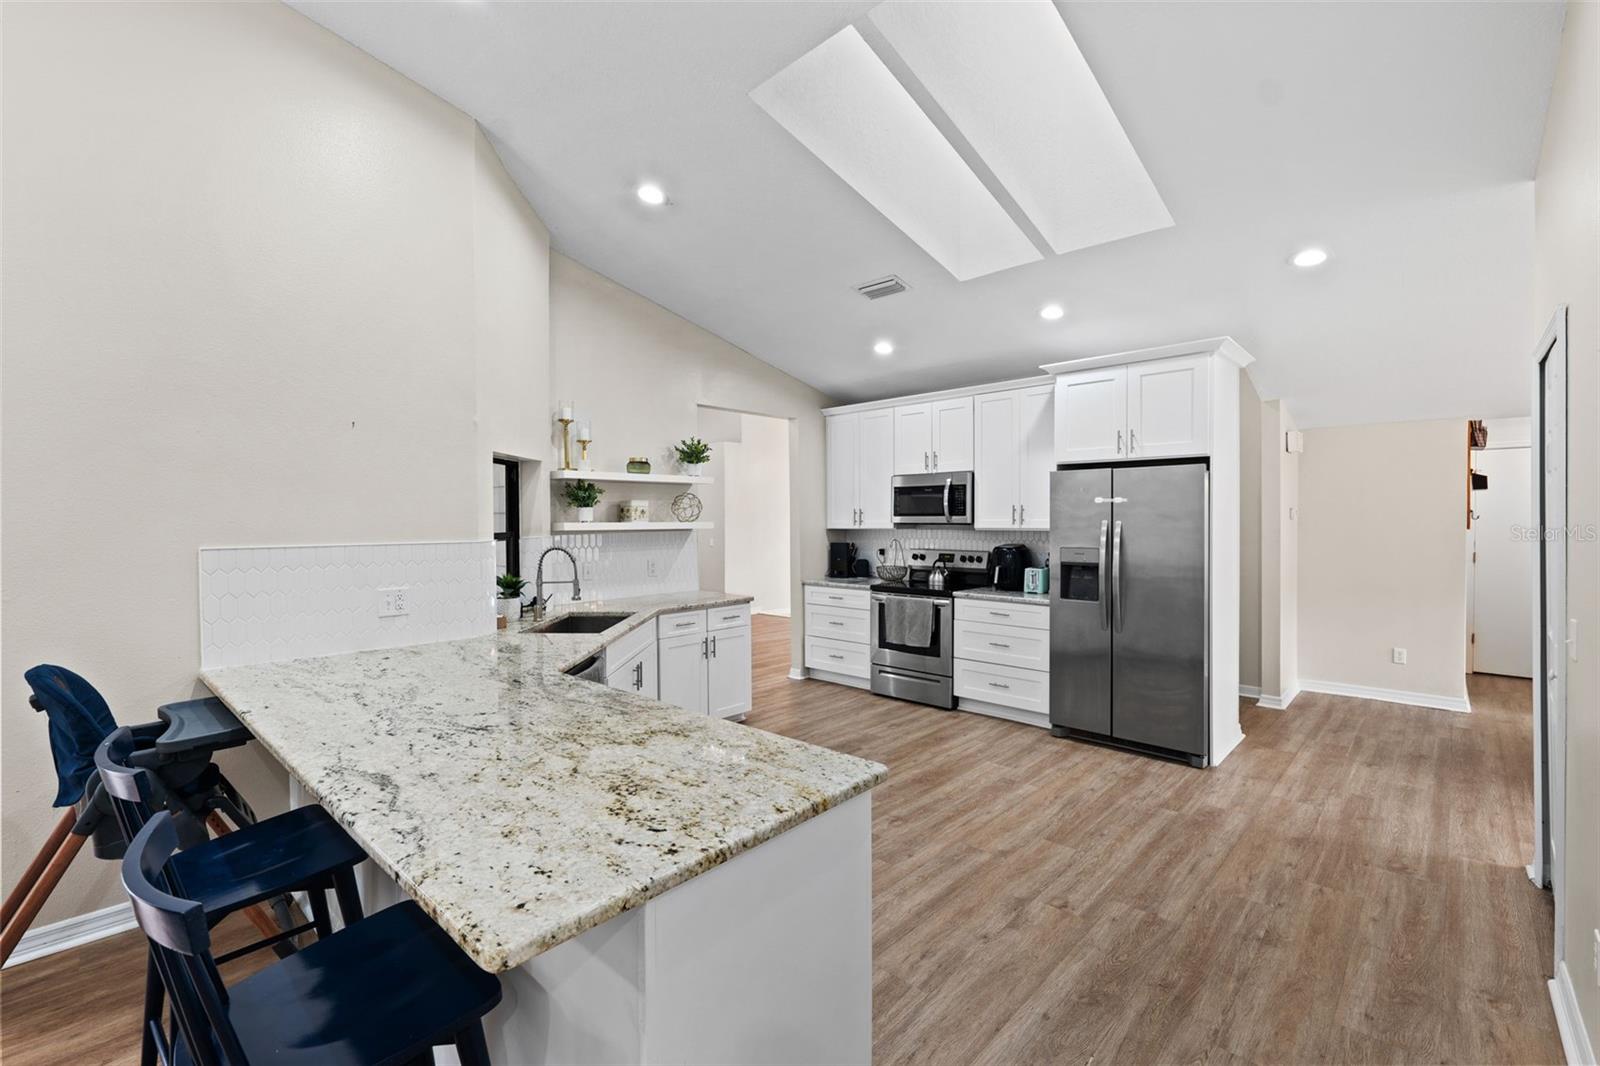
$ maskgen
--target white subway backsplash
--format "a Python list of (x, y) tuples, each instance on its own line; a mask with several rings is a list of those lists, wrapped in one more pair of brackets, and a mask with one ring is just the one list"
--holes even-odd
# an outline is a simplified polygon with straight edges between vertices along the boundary
[[(202, 668), (250, 664), (463, 638), (492, 632), (495, 627), (493, 541), (201, 549), (199, 554), (201, 657)], [(407, 614), (379, 617), (382, 589), (405, 588)]]
[[(608, 599), (649, 594), (695, 590), (699, 588), (697, 544), (693, 530), (670, 530), (611, 533), (574, 533), (526, 536), (519, 541), (522, 575), (529, 583), (523, 598), (532, 600), (537, 562), (541, 552), (552, 546), (571, 550), (581, 569), (582, 600)], [(565, 581), (572, 576), (566, 558), (552, 554), (546, 561), (545, 578)], [(547, 593), (552, 603), (568, 602), (572, 596), (570, 584), (547, 585)]]
[(990, 550), (1000, 544), (1021, 543), (1027, 545), (1033, 555), (1033, 565), (1042, 565), (1049, 548), (1049, 533), (1043, 530), (979, 531), (933, 527), (919, 527), (893, 531), (845, 529), (829, 531), (829, 541), (845, 541), (857, 544), (857, 558), (866, 560), (874, 567), (881, 562), (876, 553), (879, 548), (888, 549), (892, 539), (898, 539), (908, 553), (915, 547), (957, 551)]

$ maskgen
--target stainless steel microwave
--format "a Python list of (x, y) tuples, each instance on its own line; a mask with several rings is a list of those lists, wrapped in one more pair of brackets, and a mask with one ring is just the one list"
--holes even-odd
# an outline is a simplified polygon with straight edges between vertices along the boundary
[(946, 473), (926, 473), (895, 476), (892, 481), (892, 521), (894, 525), (972, 525), (974, 520), (973, 471), (955, 471)]

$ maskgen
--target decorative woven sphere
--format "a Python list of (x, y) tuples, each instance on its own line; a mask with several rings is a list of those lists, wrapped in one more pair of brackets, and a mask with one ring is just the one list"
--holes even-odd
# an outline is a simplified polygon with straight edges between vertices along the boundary
[(697, 495), (690, 491), (686, 491), (673, 498), (671, 505), (671, 510), (674, 517), (678, 520), (684, 522), (692, 522), (698, 520), (703, 511), (703, 503)]

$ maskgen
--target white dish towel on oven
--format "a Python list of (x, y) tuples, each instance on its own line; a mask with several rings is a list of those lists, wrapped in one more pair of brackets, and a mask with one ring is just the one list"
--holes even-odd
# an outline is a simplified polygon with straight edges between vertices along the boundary
[(935, 606), (932, 598), (903, 596), (888, 596), (883, 603), (883, 628), (882, 639), (886, 642), (904, 647), (921, 649), (931, 645), (933, 637)]

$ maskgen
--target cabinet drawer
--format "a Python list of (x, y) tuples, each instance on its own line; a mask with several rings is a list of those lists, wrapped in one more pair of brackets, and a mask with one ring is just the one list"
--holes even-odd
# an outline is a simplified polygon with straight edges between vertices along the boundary
[(1013, 603), (957, 597), (955, 601), (955, 617), (958, 622), (965, 621), (983, 622), (1043, 630), (1049, 630), (1050, 608), (1045, 604)]
[(623, 664), (630, 662), (647, 646), (653, 648), (657, 638), (655, 627), (648, 623), (635, 628), (609, 644), (605, 650), (608, 673)]
[(1049, 714), (1049, 674), (1043, 671), (1025, 670), (1002, 666), (991, 666), (958, 659), (954, 664), (954, 693), (958, 698), (976, 700), (1045, 715)]
[(808, 607), (812, 605), (866, 611), (870, 602), (870, 592), (866, 589), (847, 589), (827, 587), (805, 586), (805, 602)]
[(707, 609), (708, 628), (713, 631), (751, 625), (750, 604), (740, 604), (727, 607)]
[(960, 659), (971, 660), (984, 665), (1003, 665), (1046, 672), (1049, 668), (1050, 646), (1050, 631), (987, 622), (965, 621), (958, 618), (955, 624), (954, 657)]
[(868, 641), (869, 613), (864, 610), (846, 610), (808, 605), (805, 611), (805, 632), (808, 637), (814, 636), (863, 644)]
[(702, 634), (706, 631), (707, 621), (707, 613), (704, 609), (663, 614), (657, 618), (659, 637), (663, 639), (670, 637)]
[(870, 678), (870, 664), (867, 646), (817, 637), (807, 636), (805, 643), (805, 665), (809, 668), (865, 679)]

